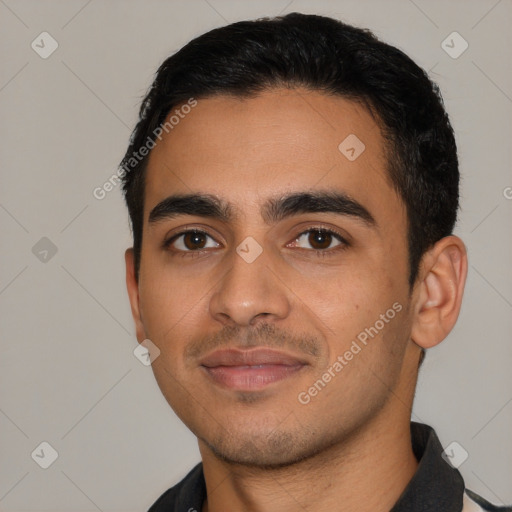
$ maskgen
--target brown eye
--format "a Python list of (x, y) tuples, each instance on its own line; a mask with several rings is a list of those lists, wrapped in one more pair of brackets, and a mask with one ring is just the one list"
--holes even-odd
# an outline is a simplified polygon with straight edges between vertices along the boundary
[(324, 251), (328, 249), (332, 249), (338, 246), (346, 245), (345, 240), (338, 234), (329, 230), (323, 229), (310, 229), (300, 234), (296, 239), (294, 243), (296, 247), (318, 251)]
[(204, 233), (194, 232), (190, 232), (183, 235), (183, 243), (186, 248), (190, 250), (201, 249), (205, 247), (206, 243), (206, 237)]
[(315, 249), (327, 249), (331, 245), (333, 237), (332, 234), (324, 231), (310, 231), (308, 238), (309, 244)]
[(211, 236), (204, 232), (200, 231), (186, 231), (173, 236), (169, 242), (164, 243), (165, 247), (171, 247), (177, 251), (188, 252), (199, 251), (203, 249), (217, 248), (219, 245)]

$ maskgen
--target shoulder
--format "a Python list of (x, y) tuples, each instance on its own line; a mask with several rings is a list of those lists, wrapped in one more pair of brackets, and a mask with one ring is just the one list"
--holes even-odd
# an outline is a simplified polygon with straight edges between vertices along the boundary
[(512, 506), (497, 506), (490, 503), (486, 500), (480, 496), (468, 489), (465, 489), (463, 497), (463, 508), (462, 512), (512, 512)]
[(164, 492), (148, 510), (148, 512), (178, 512), (192, 510), (201, 510), (204, 499), (206, 495), (206, 491), (201, 463), (193, 468), (181, 481), (171, 488)]

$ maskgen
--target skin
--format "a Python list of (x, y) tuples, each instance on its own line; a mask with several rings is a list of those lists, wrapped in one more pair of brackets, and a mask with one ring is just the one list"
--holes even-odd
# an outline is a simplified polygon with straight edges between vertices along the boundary
[[(393, 506), (415, 472), (418, 464), (412, 451), (409, 427), (420, 349), (437, 345), (451, 331), (459, 312), (467, 269), (465, 246), (455, 235), (442, 239), (424, 255), (417, 280), (412, 291), (408, 283), (407, 217), (404, 205), (390, 183), (386, 171), (385, 142), (375, 120), (360, 103), (303, 89), (272, 89), (249, 99), (220, 96), (203, 100), (152, 150), (147, 167), (142, 253), (139, 281), (135, 280), (132, 249), (126, 251), (127, 285), (139, 343), (148, 338), (161, 350), (152, 367), (160, 389), (174, 411), (198, 438), (208, 493), (203, 509), (211, 512), (230, 511), (335, 510), (386, 511)], [(257, 391), (242, 392), (214, 385), (199, 361), (211, 348), (270, 346), (301, 357), (308, 364), (288, 378)], [(356, 217), (328, 212), (302, 213), (268, 224), (260, 209), (268, 199), (305, 191), (335, 191), (349, 195), (365, 207), (376, 221), (372, 227)], [(227, 222), (198, 215), (182, 215), (148, 223), (149, 212), (161, 201), (172, 194), (208, 193), (230, 204), (235, 216)], [(358, 334), (374, 324), (396, 302), (403, 307), (306, 406), (297, 399), (299, 393), (308, 390), (349, 347)], [(208, 232), (207, 247), (199, 252), (177, 241), (163, 249), (163, 240), (193, 227)], [(349, 161), (337, 147), (351, 133), (365, 143), (365, 151), (354, 161)], [(256, 240), (263, 250), (256, 260), (248, 264), (235, 250), (248, 236)], [(319, 247), (306, 231), (320, 227), (339, 231), (348, 243), (327, 237), (328, 248)]]

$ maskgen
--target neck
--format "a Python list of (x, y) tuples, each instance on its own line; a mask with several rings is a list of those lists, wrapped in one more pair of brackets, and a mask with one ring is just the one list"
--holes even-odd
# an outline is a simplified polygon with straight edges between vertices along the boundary
[(410, 433), (409, 412), (402, 404), (400, 411), (395, 407), (385, 407), (377, 417), (347, 439), (315, 456), (292, 466), (275, 469), (258, 468), (234, 465), (218, 459), (204, 443), (199, 442), (208, 497), (202, 512), (222, 512), (228, 510), (243, 510), (249, 512), (272, 512), (314, 510), (318, 512), (340, 510), (347, 512), (358, 511), (387, 512), (392, 508), (416, 471), (418, 463), (413, 453)]

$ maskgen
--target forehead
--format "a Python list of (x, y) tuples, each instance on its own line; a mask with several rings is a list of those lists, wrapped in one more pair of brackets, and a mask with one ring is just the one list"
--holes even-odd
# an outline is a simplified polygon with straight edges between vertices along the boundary
[(237, 212), (262, 203), (266, 198), (277, 194), (316, 189), (341, 191), (368, 205), (395, 207), (395, 214), (401, 214), (402, 204), (388, 180), (385, 141), (377, 124), (367, 109), (359, 103), (340, 97), (302, 89), (277, 89), (267, 91), (250, 98), (240, 98), (223, 95), (197, 100), (197, 105), (186, 114), (181, 113), (176, 124), (176, 107), (170, 114), (175, 116), (173, 126), (151, 152), (146, 172), (145, 221), (151, 208), (170, 194), (209, 193), (232, 202)]

